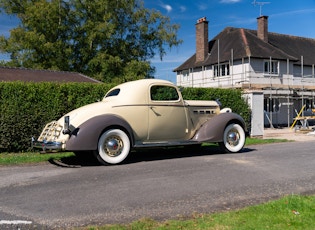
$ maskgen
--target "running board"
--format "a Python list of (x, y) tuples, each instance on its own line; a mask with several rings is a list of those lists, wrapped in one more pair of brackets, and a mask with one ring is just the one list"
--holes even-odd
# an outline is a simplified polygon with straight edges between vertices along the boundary
[(175, 141), (173, 142), (147, 142), (137, 143), (132, 147), (136, 148), (157, 147), (165, 147), (180, 146), (184, 146), (197, 144), (201, 144), (201, 142), (195, 141)]

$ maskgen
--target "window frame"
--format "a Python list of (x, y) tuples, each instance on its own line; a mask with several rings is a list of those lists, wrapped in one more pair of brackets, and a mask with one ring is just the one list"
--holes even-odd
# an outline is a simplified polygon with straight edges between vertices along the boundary
[[(152, 85), (150, 88), (150, 100), (154, 102), (176, 102), (180, 101), (180, 96), (178, 91), (175, 87), (167, 85)], [(156, 88), (166, 88), (171, 89), (174, 91), (169, 93), (174, 94), (176, 91), (176, 97), (177, 95), (176, 99), (173, 97), (168, 98), (170, 99), (165, 98), (159, 99), (158, 98), (153, 96), (153, 89)], [(163, 96), (163, 93), (161, 93), (159, 94)], [(171, 96), (175, 96), (175, 95), (171, 95)]]
[(229, 76), (230, 74), (230, 64), (228, 63), (223, 63), (218, 65), (218, 64), (213, 65), (213, 76), (216, 77), (222, 77)]
[(280, 111), (280, 106), (281, 108), (280, 104), (281, 104), (279, 99), (277, 98), (271, 98), (267, 97), (269, 98), (264, 98), (264, 110), (268, 113), (279, 113)]
[[(280, 72), (280, 62), (277, 60), (264, 60), (263, 65), (263, 72), (265, 76), (279, 76)], [(270, 66), (271, 63), (271, 68)]]

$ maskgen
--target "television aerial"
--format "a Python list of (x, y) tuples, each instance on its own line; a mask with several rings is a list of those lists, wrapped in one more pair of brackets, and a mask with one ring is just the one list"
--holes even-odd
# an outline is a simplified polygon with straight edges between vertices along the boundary
[(262, 6), (268, 4), (272, 3), (270, 2), (259, 2), (255, 0), (251, 3), (255, 6), (258, 5), (259, 5), (260, 9), (260, 16), (262, 16)]

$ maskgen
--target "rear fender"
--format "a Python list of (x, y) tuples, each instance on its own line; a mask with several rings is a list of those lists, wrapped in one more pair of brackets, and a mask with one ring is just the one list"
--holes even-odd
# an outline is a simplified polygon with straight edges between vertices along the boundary
[(78, 151), (97, 150), (98, 140), (101, 134), (107, 129), (111, 127), (115, 128), (119, 128), (126, 132), (130, 139), (132, 147), (134, 142), (133, 134), (131, 126), (122, 118), (116, 115), (100, 115), (92, 118), (83, 123), (79, 126), (73, 131), (71, 132), (70, 137), (66, 144), (66, 150), (71, 151)]
[(216, 116), (215, 116), (202, 125), (193, 138), (194, 141), (203, 142), (222, 142), (223, 140), (223, 136), (225, 128), (228, 124), (232, 123), (236, 123), (241, 125), (244, 129), (246, 132), (246, 127), (243, 118), (239, 115), (235, 113), (221, 113)]

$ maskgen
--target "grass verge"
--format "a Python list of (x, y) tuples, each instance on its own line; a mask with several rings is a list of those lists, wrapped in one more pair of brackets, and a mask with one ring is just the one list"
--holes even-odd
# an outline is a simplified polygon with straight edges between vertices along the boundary
[(314, 229), (315, 223), (315, 196), (310, 196), (290, 195), (275, 201), (268, 202), (257, 206), (251, 206), (240, 210), (211, 214), (193, 214), (189, 219), (169, 220), (162, 222), (158, 222), (151, 219), (143, 219), (124, 225), (89, 226), (81, 229), (98, 230), (122, 230), (126, 229), (139, 230), (165, 230), (179, 229), (192, 230), (200, 229), (215, 230), (236, 230), (248, 229), (263, 230), (267, 229), (276, 230), (282, 229), (309, 230)]
[[(46, 162), (50, 160), (59, 160), (62, 158), (72, 157), (75, 155), (71, 152), (65, 153), (43, 154), (38, 153), (40, 152), (26, 152), (24, 153), (1, 153), (0, 156), (0, 166), (3, 165), (12, 165), (37, 163)], [(246, 140), (246, 144), (244, 145), (266, 144), (281, 142), (285, 142), (289, 140), (283, 139), (265, 139), (251, 138), (247, 138)], [(206, 144), (204, 145), (210, 146), (216, 144)]]
[(11, 165), (30, 164), (34, 164), (39, 163), (46, 162), (50, 160), (58, 160), (62, 158), (73, 157), (74, 153), (69, 152), (65, 153), (44, 154), (42, 154), (38, 153), (40, 152), (28, 152), (24, 153), (1, 153), (0, 156), (0, 166), (3, 165)]
[(266, 144), (276, 143), (285, 142), (291, 142), (291, 140), (283, 139), (269, 139), (253, 138), (246, 138), (246, 140), (245, 145), (249, 145)]

